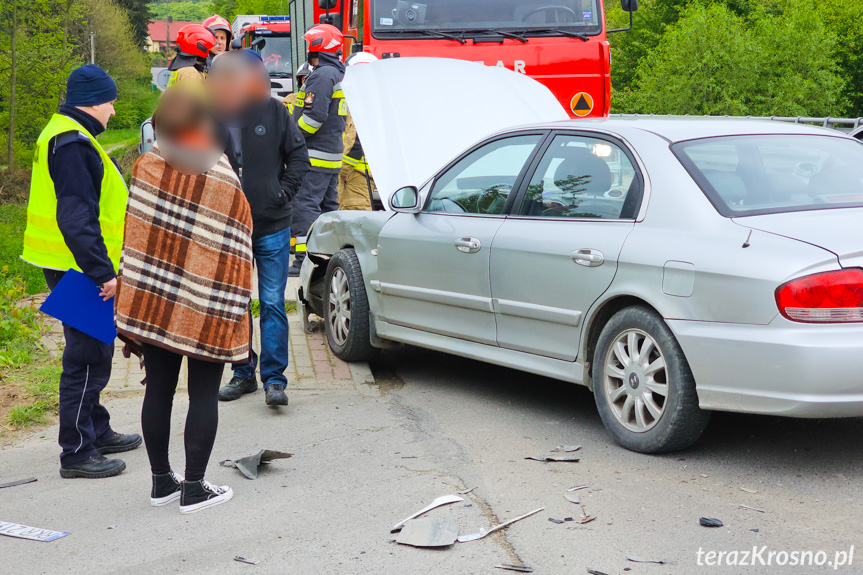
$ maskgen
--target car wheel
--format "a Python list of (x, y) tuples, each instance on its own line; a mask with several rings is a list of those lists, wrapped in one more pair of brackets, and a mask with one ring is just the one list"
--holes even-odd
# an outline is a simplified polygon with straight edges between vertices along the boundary
[(379, 351), (371, 345), (370, 334), (370, 317), (368, 301), (361, 269), (355, 250), (351, 249), (343, 249), (334, 254), (329, 263), (326, 273), (323, 308), (326, 334), (329, 346), (336, 356), (345, 361), (363, 361), (371, 358)]
[(599, 337), (593, 359), (593, 375), (595, 399), (603, 423), (618, 443), (630, 450), (645, 453), (659, 453), (683, 449), (695, 443), (705, 430), (711, 414), (699, 408), (694, 378), (681, 348), (668, 326), (658, 314), (649, 308), (637, 306), (624, 309), (615, 314), (604, 327)]

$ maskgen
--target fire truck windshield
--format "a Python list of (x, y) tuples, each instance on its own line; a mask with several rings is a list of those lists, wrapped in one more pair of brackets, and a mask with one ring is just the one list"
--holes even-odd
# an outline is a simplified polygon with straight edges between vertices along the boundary
[(386, 33), (397, 32), (402, 35), (415, 33), (430, 38), (435, 36), (423, 33), (424, 30), (459, 32), (467, 32), (490, 30), (517, 30), (521, 33), (554, 33), (554, 29), (565, 29), (570, 32), (595, 35), (602, 31), (602, 23), (598, 0), (556, 0), (552, 2), (536, 0), (424, 0), (417, 2), (406, 0), (373, 0), (373, 29), (375, 33)]
[(272, 76), (281, 76), (292, 77), (291, 52), (290, 36), (262, 36), (255, 46), (261, 55), (268, 73)]

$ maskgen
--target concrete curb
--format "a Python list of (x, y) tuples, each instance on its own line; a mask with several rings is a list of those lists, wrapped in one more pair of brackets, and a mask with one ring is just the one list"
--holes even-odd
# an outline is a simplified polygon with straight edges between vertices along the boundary
[(362, 395), (377, 395), (377, 391), (369, 387), (375, 384), (375, 379), (368, 362), (350, 362), (349, 367), (355, 387)]

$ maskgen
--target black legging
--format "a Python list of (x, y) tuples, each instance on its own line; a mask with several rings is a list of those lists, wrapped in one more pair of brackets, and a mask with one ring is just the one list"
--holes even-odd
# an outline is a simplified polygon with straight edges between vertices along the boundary
[[(173, 400), (183, 356), (156, 346), (144, 344), (143, 349), (147, 381), (141, 416), (142, 428), (152, 472), (157, 475), (170, 472), (169, 453), (169, 440), (171, 432), (171, 416)], [(189, 404), (184, 437), (186, 460), (185, 477), (189, 482), (203, 479), (215, 439), (218, 425), (218, 395), (224, 364), (188, 358), (188, 382)]]

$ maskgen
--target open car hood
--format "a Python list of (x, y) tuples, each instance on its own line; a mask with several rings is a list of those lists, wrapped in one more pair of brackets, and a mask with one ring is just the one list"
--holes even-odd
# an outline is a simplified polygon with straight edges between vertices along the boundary
[(565, 120), (569, 117), (556, 98), (545, 86), (526, 76), (506, 69), (453, 59), (411, 57), (388, 59), (348, 68), (343, 84), (345, 95), (372, 174), (385, 207), (389, 209), (389, 199), (396, 190), (409, 185), (420, 187), (441, 168), (467, 148), (490, 134), (519, 125)]

